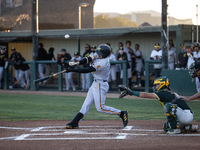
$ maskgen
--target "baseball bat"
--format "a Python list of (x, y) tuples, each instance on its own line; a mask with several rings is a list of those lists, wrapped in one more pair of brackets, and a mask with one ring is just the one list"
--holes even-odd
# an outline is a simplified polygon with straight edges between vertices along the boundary
[(63, 71), (56, 73), (46, 77), (39, 79), (33, 81), (34, 84), (38, 83), (53, 77), (66, 72), (68, 70), (63, 70)]

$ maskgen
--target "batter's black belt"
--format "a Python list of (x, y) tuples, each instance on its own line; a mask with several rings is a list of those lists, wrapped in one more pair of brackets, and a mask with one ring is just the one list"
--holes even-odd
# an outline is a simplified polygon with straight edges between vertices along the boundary
[(99, 82), (97, 81), (103, 82), (107, 82), (107, 80), (95, 79), (94, 80), (95, 82)]

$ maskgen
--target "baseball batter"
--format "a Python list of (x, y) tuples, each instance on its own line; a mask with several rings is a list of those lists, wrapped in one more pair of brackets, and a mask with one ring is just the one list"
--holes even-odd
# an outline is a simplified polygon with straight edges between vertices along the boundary
[(88, 57), (83, 58), (81, 61), (75, 62), (69, 62), (69, 65), (72, 66), (76, 65), (87, 64), (92, 61), (92, 65), (90, 67), (82, 69), (67, 69), (68, 72), (72, 72), (87, 73), (92, 72), (93, 78), (94, 76), (94, 81), (88, 91), (87, 96), (84, 102), (80, 111), (71, 122), (66, 125), (65, 128), (68, 129), (78, 128), (78, 124), (79, 122), (88, 112), (93, 103), (95, 103), (95, 106), (98, 112), (116, 115), (118, 115), (122, 118), (124, 127), (126, 127), (126, 126), (128, 122), (128, 115), (127, 111), (122, 111), (105, 105), (106, 98), (106, 94), (109, 88), (108, 82), (107, 82), (110, 72), (110, 61), (109, 63), (110, 47), (105, 44), (101, 44), (96, 50), (96, 52), (94, 56), (91, 55)]
[(8, 57), (6, 53), (5, 52), (5, 47), (2, 47), (0, 53), (0, 89), (1, 87), (1, 80), (3, 77), (3, 73), (5, 64), (5, 60), (6, 61)]
[(193, 113), (190, 108), (187, 104), (178, 94), (171, 90), (170, 86), (169, 88), (170, 83), (169, 79), (165, 77), (161, 77), (154, 80), (154, 93), (139, 92), (133, 91), (129, 89), (123, 85), (119, 85), (120, 90), (123, 91), (119, 98), (121, 98), (127, 95), (128, 94), (137, 96), (141, 98), (158, 99), (164, 109), (164, 113), (167, 119), (167, 122), (163, 125), (163, 129), (166, 133), (170, 134), (174, 134), (182, 132), (192, 131), (196, 132), (198, 130), (198, 126), (196, 125), (191, 125), (190, 123), (192, 122), (193, 118)]

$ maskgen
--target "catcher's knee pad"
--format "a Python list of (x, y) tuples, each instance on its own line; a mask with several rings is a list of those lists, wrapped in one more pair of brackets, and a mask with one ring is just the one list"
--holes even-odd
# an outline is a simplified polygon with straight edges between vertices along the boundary
[(169, 128), (176, 129), (177, 127), (177, 120), (176, 109), (179, 107), (175, 104), (174, 104), (169, 103), (165, 104), (164, 108), (164, 112), (167, 119), (167, 126), (169, 126)]
[(164, 112), (166, 117), (174, 115), (176, 115), (176, 110), (178, 107), (176, 104), (166, 103), (164, 107)]

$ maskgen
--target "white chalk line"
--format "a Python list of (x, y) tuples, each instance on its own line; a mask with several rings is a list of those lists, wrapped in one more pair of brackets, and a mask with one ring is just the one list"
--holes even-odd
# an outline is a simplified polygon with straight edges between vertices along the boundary
[[(103, 128), (107, 127), (118, 128), (120, 127), (122, 129), (78, 129), (68, 130), (52, 129), (55, 128), (63, 128), (63, 126), (48, 126), (46, 127), (29, 128), (9, 127), (0, 127), (1, 128), (5, 129), (24, 130), (30, 130), (30, 132), (53, 131), (64, 131), (64, 133), (45, 133), (23, 134), (19, 136), (11, 137), (6, 137), (0, 138), (0, 140), (12, 139), (17, 140), (62, 140), (89, 139), (126, 139), (127, 136), (172, 136), (195, 137), (200, 137), (200, 134), (176, 134), (172, 135), (164, 134), (147, 134), (133, 133), (129, 133), (111, 132), (94, 132), (90, 133), (89, 131), (103, 131), (101, 130), (107, 131), (105, 130), (114, 131), (132, 131), (159, 132), (164, 131), (162, 130), (157, 130), (137, 129), (131, 129), (135, 126), (128, 126), (124, 128), (123, 128), (120, 126), (80, 126), (80, 128)], [(30, 138), (30, 136), (40, 136), (65, 135), (77, 135), (75, 134), (86, 135), (116, 135), (118, 136), (110, 137), (85, 137), (81, 138), (77, 137), (73, 138), (68, 137), (64, 138)], [(50, 129), (51, 130), (46, 130), (46, 129)]]

